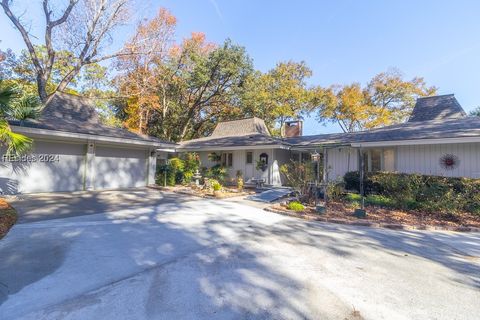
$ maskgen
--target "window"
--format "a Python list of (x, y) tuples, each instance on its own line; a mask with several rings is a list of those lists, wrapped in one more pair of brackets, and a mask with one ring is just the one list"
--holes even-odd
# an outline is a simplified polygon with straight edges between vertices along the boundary
[(364, 160), (364, 168), (365, 172), (386, 171), (392, 172), (395, 171), (395, 149), (370, 149), (363, 154)]
[(223, 153), (222, 156), (222, 166), (227, 167), (232, 167), (233, 165), (233, 153)]
[(246, 164), (252, 164), (253, 162), (253, 152), (246, 152)]
[(370, 164), (369, 168), (371, 172), (380, 171), (382, 170), (382, 159), (381, 161), (382, 155), (382, 150), (380, 149), (374, 149), (370, 151)]

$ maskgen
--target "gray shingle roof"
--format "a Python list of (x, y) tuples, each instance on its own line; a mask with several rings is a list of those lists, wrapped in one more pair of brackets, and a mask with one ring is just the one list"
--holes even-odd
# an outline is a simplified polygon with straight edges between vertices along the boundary
[(284, 139), (284, 141), (290, 144), (303, 147), (326, 144), (373, 142), (390, 141), (409, 140), (432, 139), (440, 139), (470, 137), (480, 137), (480, 117), (467, 117), (458, 119), (449, 119), (441, 121), (408, 122), (404, 123), (371, 130), (353, 133), (342, 133), (297, 137)]
[[(107, 126), (101, 122), (97, 112), (93, 106), (93, 101), (87, 98), (64, 93), (57, 93), (43, 110), (40, 116), (37, 120), (29, 120), (22, 123), (22, 126), (33, 128), (52, 130), (65, 132), (87, 134), (126, 139), (130, 139), (162, 144), (174, 144), (150, 136), (142, 135), (131, 132), (125, 129)], [(20, 125), (20, 121), (8, 121), (13, 125)]]
[(249, 118), (238, 120), (227, 121), (218, 123), (210, 137), (218, 137), (239, 136), (253, 134), (261, 134), (265, 135), (270, 136), (268, 129), (265, 124), (264, 120), (254, 117)]
[(251, 134), (249, 135), (236, 136), (214, 137), (209, 137), (197, 139), (186, 141), (180, 143), (179, 149), (190, 150), (200, 149), (207, 148), (222, 148), (247, 146), (270, 146), (283, 144), (288, 145), (284, 140), (261, 134)]
[(218, 123), (212, 134), (208, 137), (207, 137), (185, 141), (180, 143), (179, 149), (187, 150), (191, 150), (207, 148), (222, 148), (247, 146), (269, 146), (273, 145), (286, 144), (282, 139), (272, 138), (263, 120), (255, 117), (238, 120), (228, 121)]
[(448, 95), (444, 95), (425, 97), (417, 99), (416, 104), (412, 112), (408, 121), (410, 122), (427, 121), (438, 121), (448, 119), (454, 119), (465, 118), (467, 115), (452, 93)]

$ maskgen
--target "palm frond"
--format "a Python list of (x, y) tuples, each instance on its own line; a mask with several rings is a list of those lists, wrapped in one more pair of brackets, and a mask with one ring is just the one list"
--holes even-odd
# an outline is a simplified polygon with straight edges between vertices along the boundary
[(21, 134), (16, 133), (12, 131), (6, 120), (0, 118), (0, 139), (1, 143), (7, 147), (6, 155), (19, 155), (23, 154), (27, 152), (31, 149), (32, 145), (32, 139), (29, 138)]
[(40, 113), (41, 101), (37, 96), (31, 95), (25, 95), (13, 101), (8, 109), (7, 113), (9, 117), (17, 120), (21, 120), (34, 119), (38, 117)]

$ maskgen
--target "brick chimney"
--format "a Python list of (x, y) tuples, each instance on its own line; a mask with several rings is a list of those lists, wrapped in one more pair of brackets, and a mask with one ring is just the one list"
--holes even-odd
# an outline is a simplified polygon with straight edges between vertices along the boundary
[(301, 120), (295, 120), (291, 121), (286, 121), (283, 126), (281, 132), (282, 137), (293, 137), (302, 136), (303, 132), (303, 121)]

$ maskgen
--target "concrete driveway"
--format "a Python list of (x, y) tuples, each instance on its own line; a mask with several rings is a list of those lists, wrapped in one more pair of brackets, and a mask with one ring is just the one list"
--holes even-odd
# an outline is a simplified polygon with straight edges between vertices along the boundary
[(137, 188), (133, 189), (104, 191), (91, 191), (52, 193), (43, 193), (9, 196), (7, 198), (17, 211), (19, 218), (18, 223), (25, 223), (54, 219), (73, 217), (100, 213), (111, 212), (127, 209), (134, 209), (157, 205), (161, 203), (168, 203), (178, 201), (178, 197), (169, 193), (162, 193), (157, 190), (149, 188)]
[(236, 202), (207, 200), (192, 200), (183, 196), (159, 194), (170, 200), (115, 211), (16, 225), (0, 243), (0, 319), (298, 319), (475, 319), (480, 311), (480, 235), (442, 232), (406, 232), (309, 222), (270, 213)]

